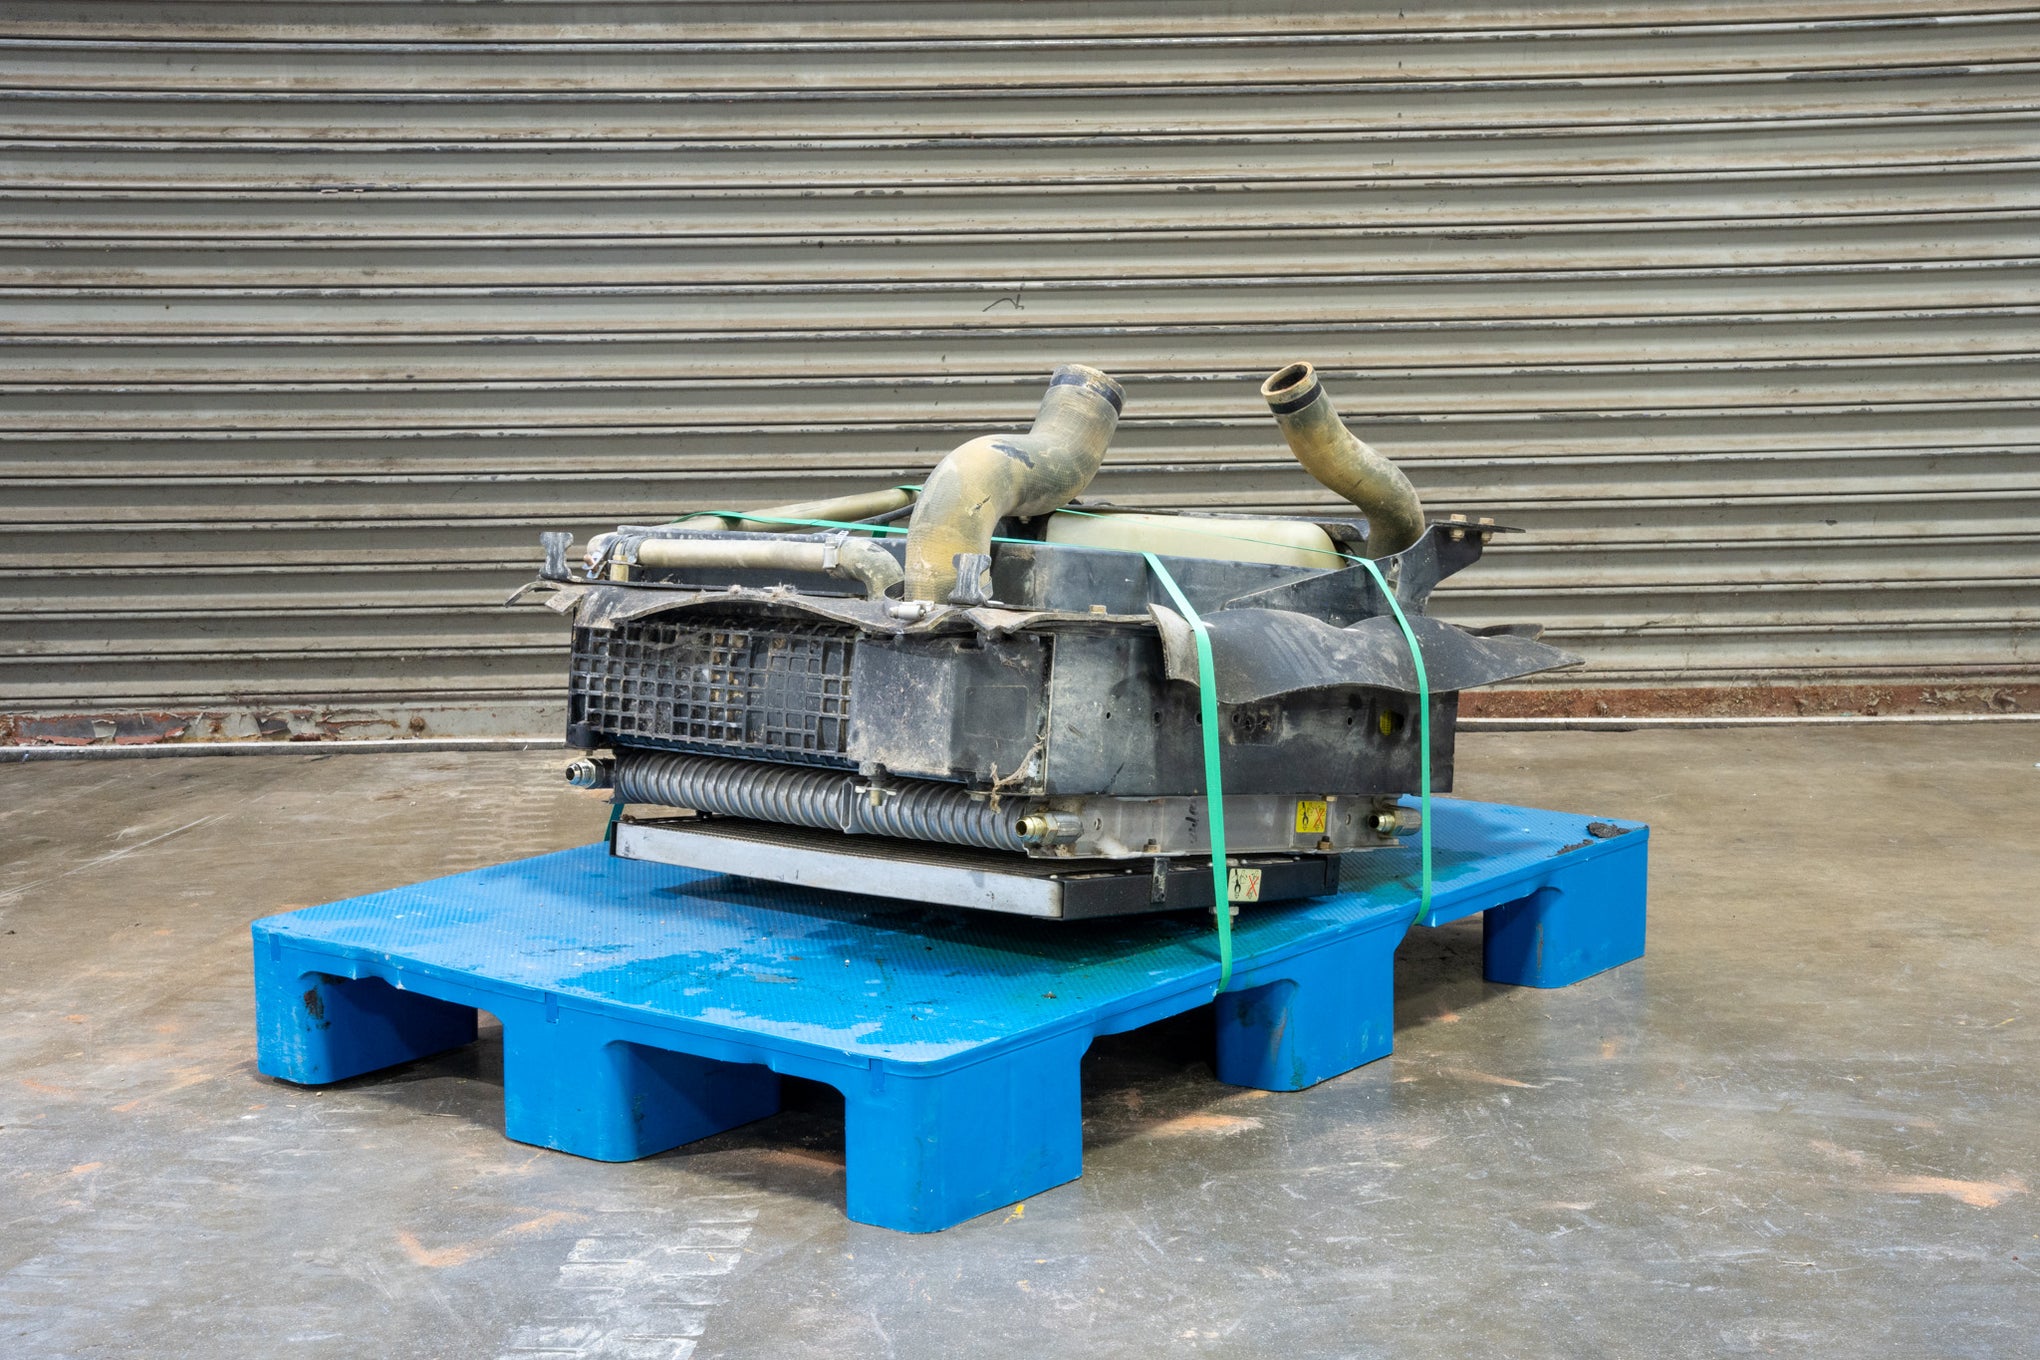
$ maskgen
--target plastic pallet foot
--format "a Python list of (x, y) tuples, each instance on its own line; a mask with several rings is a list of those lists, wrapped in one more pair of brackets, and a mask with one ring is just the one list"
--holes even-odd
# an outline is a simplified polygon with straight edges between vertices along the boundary
[(1217, 998), (1217, 1077), (1228, 1084), (1273, 1091), (1303, 1090), (1387, 1055), (1392, 1051), (1394, 953), (1403, 933), (1398, 922), (1384, 922), (1381, 926), (1249, 974), (1240, 985)]
[(297, 970), (279, 958), (258, 965), (256, 996), (259, 1072), (306, 1086), (330, 1083), (462, 1047), (477, 1038), (477, 1011), (472, 1007), (450, 1003), (400, 989), (379, 978), (349, 979), (321, 972)]
[(512, 1140), (601, 1161), (627, 1161), (653, 1155), (774, 1114), (780, 1107), (779, 1075), (763, 1065), (719, 1061), (616, 1039), (612, 1025), (555, 1007), (521, 1006), (498, 1014), (504, 1025), (505, 1133)]
[(907, 1232), (935, 1232), (1077, 1178), (1081, 1172), (1082, 1134), (1080, 1066), (1090, 1035), (1066, 1033), (998, 1053), (963, 1067), (921, 1077), (874, 1061), (865, 1079), (844, 1083), (848, 1217), (856, 1221)]
[(1564, 987), (1644, 956), (1645, 951), (1647, 858), (1641, 837), (1632, 851), (1604, 855), (1565, 868), (1556, 881), (1526, 897), (1484, 912), (1484, 972), (1491, 982), (1547, 988)]

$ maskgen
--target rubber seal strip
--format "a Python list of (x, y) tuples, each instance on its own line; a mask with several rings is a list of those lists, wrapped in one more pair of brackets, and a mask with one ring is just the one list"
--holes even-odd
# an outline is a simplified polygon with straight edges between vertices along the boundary
[(1277, 415), (1286, 415), (1305, 409), (1320, 399), (1324, 393), (1321, 383), (1314, 380), (1308, 390), (1301, 395), (1278, 402), (1272, 401), (1269, 404), (1271, 412)]

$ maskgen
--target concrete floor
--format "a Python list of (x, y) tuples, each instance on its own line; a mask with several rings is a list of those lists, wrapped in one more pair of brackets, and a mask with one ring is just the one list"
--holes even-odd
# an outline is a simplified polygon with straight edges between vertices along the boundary
[(2040, 882), (2040, 728), (1468, 736), (1461, 746), (1461, 794), (1647, 819), (1655, 829), (1649, 958), (1562, 992), (1484, 984), (1475, 922), (1415, 934), (1399, 957), (1396, 1056), (1299, 1095), (1241, 1092), (1211, 1078), (1205, 1012), (1098, 1043), (1086, 1063), (1086, 1172), (1080, 1181), (937, 1236), (905, 1237), (843, 1219), (840, 1105), (809, 1089), (778, 1117), (637, 1165), (595, 1164), (502, 1139), (499, 1043), (315, 1092), (265, 1080), (253, 1071), (246, 924), (254, 916), (593, 839), (604, 809), (554, 784), (552, 755), (290, 756), (14, 766), (0, 776), (0, 1356), (282, 1356), (904, 1356), (2016, 1356), (2040, 1354), (2039, 1066), (2032, 1006)]

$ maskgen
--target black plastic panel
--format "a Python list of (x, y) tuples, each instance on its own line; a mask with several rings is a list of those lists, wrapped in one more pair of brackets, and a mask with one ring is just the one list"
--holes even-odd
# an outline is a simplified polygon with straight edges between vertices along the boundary
[(613, 628), (575, 629), (570, 670), (570, 723), (619, 743), (847, 768), (856, 763), (846, 756), (856, 632), (847, 627), (750, 617), (688, 617), (631, 621)]

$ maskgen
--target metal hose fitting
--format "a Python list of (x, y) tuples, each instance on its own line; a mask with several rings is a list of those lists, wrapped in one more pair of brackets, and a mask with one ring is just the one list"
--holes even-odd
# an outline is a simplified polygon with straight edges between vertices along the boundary
[(1051, 846), (1076, 842), (1081, 837), (1083, 828), (1082, 819), (1071, 813), (1055, 811), (1037, 811), (1020, 818), (1014, 827), (1030, 845)]
[(1023, 800), (1009, 800), (995, 813), (986, 801), (972, 799), (962, 786), (902, 778), (874, 788), (843, 772), (676, 753), (631, 750), (620, 754), (613, 778), (619, 801), (672, 807), (816, 829), (967, 845), (989, 850), (1024, 851), (1029, 843), (1017, 827), (1031, 807)]

